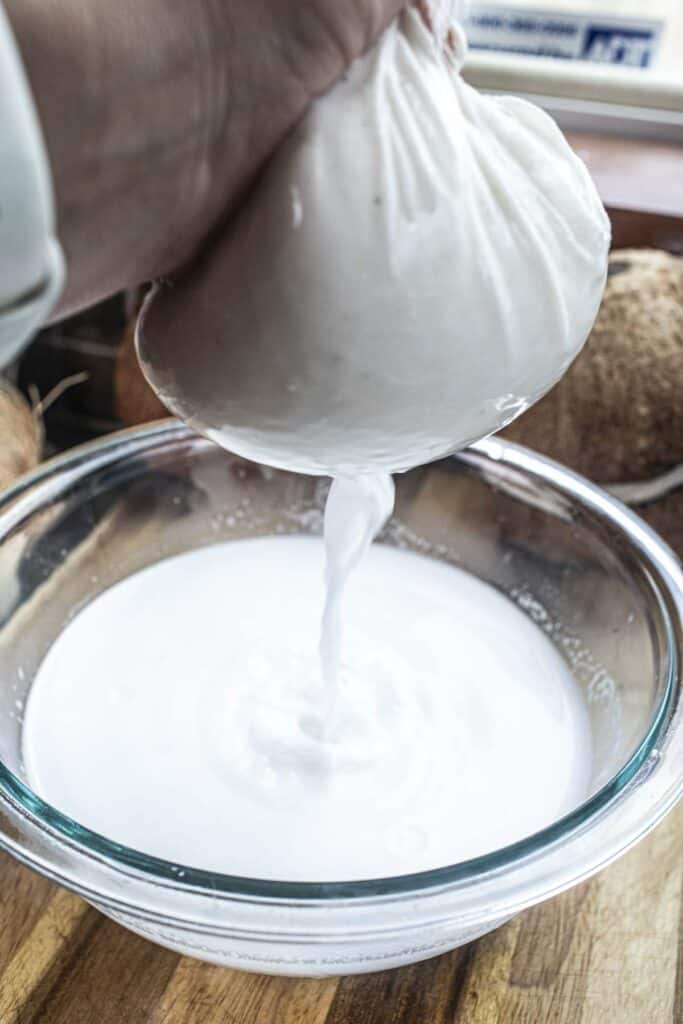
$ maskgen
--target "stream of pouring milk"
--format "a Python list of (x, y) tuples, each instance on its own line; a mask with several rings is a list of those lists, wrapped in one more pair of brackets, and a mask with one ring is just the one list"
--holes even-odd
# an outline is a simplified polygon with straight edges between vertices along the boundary
[(395, 492), (392, 477), (384, 472), (350, 477), (338, 477), (333, 480), (326, 504), (324, 522), (326, 595), (321, 629), (320, 648), (322, 674), (331, 690), (336, 686), (341, 656), (342, 632), (342, 603), (346, 584), (351, 573), (359, 564), (377, 535), (393, 511)]
[[(118, 583), (86, 606), (60, 634), (41, 665), (29, 696), (24, 723), (24, 763), (29, 782), (44, 799), (89, 828), (119, 842), (176, 863), (250, 877), (312, 881), (355, 879), (403, 874), (450, 864), (496, 849), (537, 831), (580, 803), (587, 791), (591, 760), (589, 726), (581, 695), (566, 665), (546, 636), (505, 596), (449, 564), (370, 542), (392, 509), (393, 485), (388, 477), (366, 477), (332, 484), (324, 537), (281, 536), (224, 542), (162, 561)], [(328, 585), (320, 646), (320, 611), (324, 604), (325, 547)]]

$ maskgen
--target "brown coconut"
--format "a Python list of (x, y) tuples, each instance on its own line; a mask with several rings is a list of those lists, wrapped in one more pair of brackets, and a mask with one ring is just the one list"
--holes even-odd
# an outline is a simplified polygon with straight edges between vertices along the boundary
[[(502, 435), (556, 459), (595, 481), (604, 484), (652, 480), (683, 460), (683, 259), (655, 250), (623, 250), (612, 253), (608, 281), (598, 318), (586, 346), (560, 383), (543, 399), (504, 431)], [(683, 494), (679, 490), (635, 509), (683, 557)]]
[(43, 445), (43, 430), (41, 418), (34, 411), (21, 393), (7, 381), (0, 377), (0, 490), (4, 489), (24, 473), (36, 467), (41, 460)]
[(598, 318), (586, 346), (562, 380), (551, 392), (503, 432), (504, 437), (542, 452), (600, 483), (612, 483), (649, 478), (683, 460), (683, 259), (653, 250), (623, 250), (614, 252), (610, 260), (610, 274)]

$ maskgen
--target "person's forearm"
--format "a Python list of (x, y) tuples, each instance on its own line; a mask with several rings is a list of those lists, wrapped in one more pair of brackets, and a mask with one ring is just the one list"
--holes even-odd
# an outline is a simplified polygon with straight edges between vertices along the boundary
[[(68, 284), (56, 315), (73, 311), (121, 288), (167, 273), (188, 259), (219, 216), (248, 170), (246, 164), (260, 160), (287, 127), (293, 103), (303, 109), (306, 97), (287, 96), (288, 115), (278, 115), (277, 103), (266, 113), (271, 127), (256, 139), (248, 138), (253, 111), (239, 111), (240, 81), (229, 80), (225, 38), (219, 39), (217, 33), (230, 31), (226, 19), (212, 20), (212, 5), (204, 0), (58, 0), (6, 0), (6, 7), (23, 57), (43, 127), (54, 178), (59, 234), (67, 256)], [(227, 159), (226, 120), (231, 117), (232, 159)], [(279, 83), (291, 93), (296, 84)]]
[[(43, 128), (54, 177), (59, 234), (66, 253), (69, 277), (60, 309), (69, 311), (120, 287), (136, 283), (183, 256), (175, 251), (176, 239), (183, 239), (182, 221), (195, 215), (198, 200), (201, 153), (207, 133), (201, 46), (200, 38), (188, 40), (185, 20), (174, 17), (176, 5), (157, 0), (140, 4), (126, 0), (64, 0), (46, 4), (44, 0), (6, 0), (6, 7), (23, 57)], [(147, 19), (156, 18), (161, 45), (153, 50)], [(139, 46), (139, 38), (146, 39), (146, 47)]]

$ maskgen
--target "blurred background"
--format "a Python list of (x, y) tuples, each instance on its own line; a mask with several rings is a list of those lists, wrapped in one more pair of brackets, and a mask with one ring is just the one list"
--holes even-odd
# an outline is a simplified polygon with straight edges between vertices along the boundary
[(646, 4), (638, 0), (508, 0), (504, 4), (472, 1), (469, 27), (470, 45), (478, 51), (503, 51), (520, 55), (543, 56), (555, 59), (580, 59), (591, 63), (617, 67), (655, 70), (661, 77), (683, 85), (683, 7), (678, 0), (652, 0)]

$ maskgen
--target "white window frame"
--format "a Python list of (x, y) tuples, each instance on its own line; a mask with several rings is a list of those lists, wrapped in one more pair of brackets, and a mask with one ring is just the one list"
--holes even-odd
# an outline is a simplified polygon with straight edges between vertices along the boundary
[(517, 55), (501, 52), (470, 50), (463, 73), (468, 82), (481, 90), (494, 93), (512, 93), (532, 100), (548, 111), (564, 130), (605, 133), (628, 137), (683, 144), (683, 81), (679, 84), (652, 71)]

